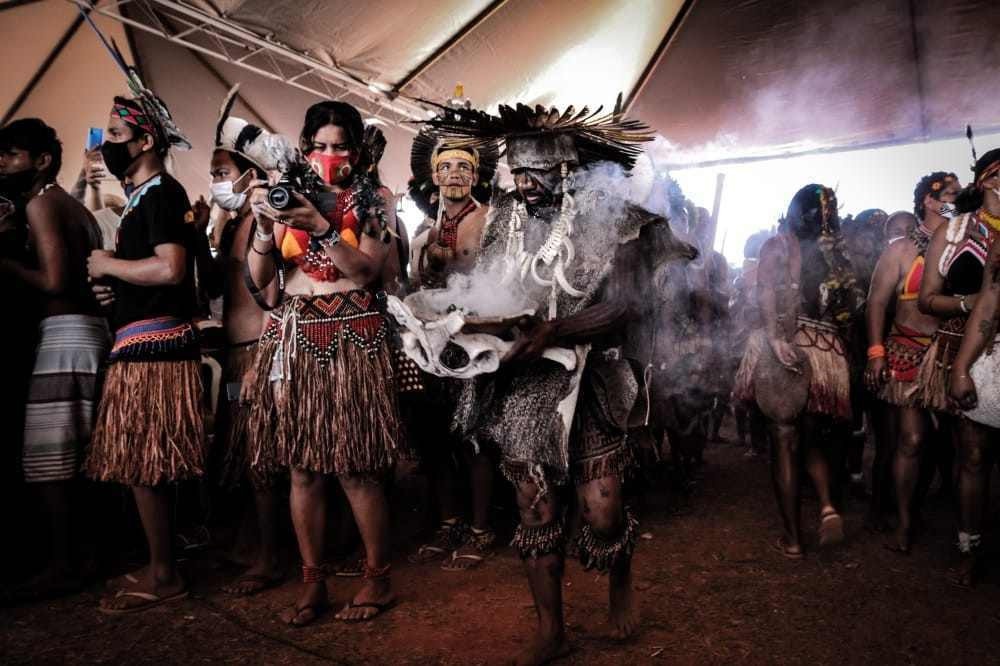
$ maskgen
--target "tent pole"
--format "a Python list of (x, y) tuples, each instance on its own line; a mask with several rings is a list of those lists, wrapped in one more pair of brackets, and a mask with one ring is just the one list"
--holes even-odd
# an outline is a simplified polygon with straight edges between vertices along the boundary
[(13, 9), (18, 7), (23, 6), (34, 4), (41, 0), (8, 0), (4, 2), (0, 2), (0, 12), (10, 9)]
[(717, 235), (721, 203), (725, 179), (725, 173), (720, 171), (717, 176), (714, 200), (712, 209), (710, 222), (712, 226), (710, 232), (710, 248), (714, 248), (715, 240)]
[[(0, 121), (0, 126), (6, 125), (16, 114), (72, 38), (76, 33), (84, 21), (84, 14), (78, 14), (70, 26), (53, 48), (24, 88), (15, 99)], [(84, 12), (89, 13), (91, 8), (84, 8)]]
[(629, 94), (623, 106), (623, 113), (628, 114), (637, 98), (648, 82), (668, 47), (680, 29), (697, 0), (684, 0), (674, 20), (669, 27), (663, 38)]

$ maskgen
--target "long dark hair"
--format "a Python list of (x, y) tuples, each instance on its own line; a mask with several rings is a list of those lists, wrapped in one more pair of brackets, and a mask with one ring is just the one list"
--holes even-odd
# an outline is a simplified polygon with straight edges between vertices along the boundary
[[(916, 186), (914, 192), (914, 206), (913, 211), (918, 220), (923, 220), (925, 212), (924, 198), (929, 194), (936, 200), (940, 200), (941, 193), (944, 189), (945, 181), (949, 179), (953, 179), (957, 180), (957, 176), (953, 173), (943, 172), (933, 172), (923, 177)], [(932, 188), (935, 183), (942, 183), (937, 191)]]
[(342, 128), (346, 136), (350, 149), (358, 154), (358, 162), (354, 168), (354, 173), (364, 173), (370, 165), (370, 157), (364, 141), (364, 125), (360, 112), (353, 106), (344, 102), (330, 100), (317, 103), (311, 106), (306, 112), (305, 118), (300, 136), (300, 147), (303, 153), (308, 152), (312, 145), (316, 135), (321, 128), (327, 125), (335, 125)]

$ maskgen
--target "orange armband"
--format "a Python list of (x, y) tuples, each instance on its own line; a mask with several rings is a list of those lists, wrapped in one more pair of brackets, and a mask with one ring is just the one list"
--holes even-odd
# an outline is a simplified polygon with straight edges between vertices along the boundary
[(879, 358), (884, 358), (886, 355), (886, 351), (884, 345), (871, 345), (867, 350), (867, 358), (871, 360)]

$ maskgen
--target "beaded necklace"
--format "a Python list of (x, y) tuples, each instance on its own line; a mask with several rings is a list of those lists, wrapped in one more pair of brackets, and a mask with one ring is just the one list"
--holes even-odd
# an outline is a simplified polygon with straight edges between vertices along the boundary
[(450, 217), (446, 212), (442, 212), (439, 232), (438, 237), (438, 243), (452, 249), (456, 249), (458, 236), (458, 228), (461, 222), (473, 211), (477, 208), (475, 202), (470, 200), (454, 218)]

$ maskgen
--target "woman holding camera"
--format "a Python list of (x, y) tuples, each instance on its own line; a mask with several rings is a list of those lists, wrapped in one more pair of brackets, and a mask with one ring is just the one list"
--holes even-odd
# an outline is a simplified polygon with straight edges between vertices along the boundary
[[(394, 603), (389, 578), (388, 507), (383, 480), (397, 459), (399, 427), (387, 323), (382, 308), (381, 276), (391, 248), (389, 229), (396, 228), (391, 193), (367, 175), (372, 159), (364, 140), (364, 127), (359, 111), (344, 102), (324, 101), (309, 108), (299, 142), (307, 164), (323, 182), (304, 194), (291, 187), (288, 205), (260, 182), (250, 197), (257, 225), (248, 248), (249, 288), (270, 310), (254, 364), (248, 445), (253, 466), (266, 473), (288, 468), (291, 474), (291, 511), (302, 560), (303, 589), (294, 606), (282, 614), (282, 619), (295, 626), (308, 625), (329, 608), (323, 552), (327, 519), (326, 479), (336, 475), (348, 498), (366, 549), (363, 586), (335, 618), (352, 622), (371, 620)], [(295, 180), (295, 164), (284, 181), (300, 186), (309, 178)]]

